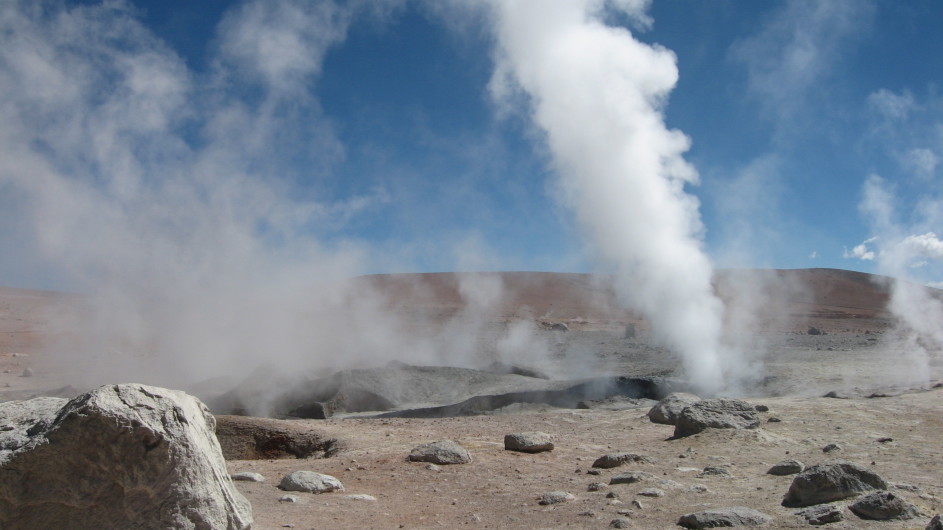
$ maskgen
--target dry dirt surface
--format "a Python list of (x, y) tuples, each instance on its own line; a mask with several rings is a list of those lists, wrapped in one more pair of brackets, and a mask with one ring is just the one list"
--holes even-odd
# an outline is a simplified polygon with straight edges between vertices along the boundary
[[(763, 373), (756, 385), (744, 387), (736, 396), (769, 408), (757, 430), (711, 430), (686, 438), (672, 440), (673, 426), (652, 424), (645, 415), (651, 402), (616, 402), (589, 409), (562, 409), (534, 403), (507, 406), (483, 415), (434, 419), (338, 417), (324, 420), (249, 420), (247, 426), (227, 418), (227, 432), (266, 433), (267, 444), (313, 436), (322, 442), (309, 458), (294, 458), (289, 451), (241, 449), (243, 455), (274, 459), (228, 460), (229, 472), (255, 471), (266, 477), (265, 483), (237, 482), (237, 488), (252, 502), (256, 528), (607, 528), (615, 518), (625, 518), (631, 528), (673, 528), (684, 513), (742, 505), (772, 516), (768, 528), (796, 528), (810, 525), (780, 504), (793, 478), (766, 474), (772, 464), (794, 458), (809, 466), (839, 457), (873, 470), (891, 484), (891, 491), (918, 506), (922, 515), (908, 521), (864, 521), (846, 509), (853, 499), (837, 502), (845, 518), (827, 528), (924, 528), (932, 515), (943, 512), (943, 387), (943, 357), (935, 350), (918, 375), (908, 370), (910, 351), (898, 340), (894, 319), (883, 309), (889, 295), (883, 280), (859, 273), (821, 269), (795, 271), (720, 271), (715, 282), (719, 295), (729, 302), (750, 290), (754, 328), (735, 330), (746, 335), (747, 354)], [(679, 359), (652, 341), (646, 320), (619, 307), (607, 279), (575, 274), (495, 273), (477, 276), (501, 282), (506, 294), (492, 320), (496, 331), (518, 318), (533, 321), (552, 348), (539, 370), (556, 378), (597, 375), (672, 377), (678, 375)], [(84, 389), (72, 388), (67, 368), (43, 364), (42, 337), (55, 332), (47, 316), (77, 303), (75, 296), (0, 287), (0, 401), (42, 395), (74, 396)], [(362, 287), (384, 292), (391, 311), (445, 320), (461, 314), (463, 305), (455, 274), (372, 276), (355, 280)], [(471, 451), (472, 463), (436, 466), (406, 460), (413, 446), (449, 438)], [(346, 491), (320, 494), (285, 492), (277, 488), (282, 476), (300, 469), (335, 475)], [(555, 450), (532, 455), (504, 450), (504, 434), (539, 430), (554, 437)], [(652, 463), (634, 463), (589, 474), (594, 459), (614, 451), (646, 455)], [(628, 471), (644, 471), (652, 475), (639, 483), (608, 485), (613, 476)], [(567, 491), (575, 498), (559, 504), (540, 505), (540, 495), (554, 491)], [(729, 476), (699, 475), (707, 466), (727, 469)], [(663, 496), (640, 495), (648, 488), (662, 489)], [(827, 444), (839, 444), (840, 451), (824, 453)], [(297, 497), (297, 502), (279, 502), (286, 493)], [(588, 491), (592, 483), (607, 484), (596, 491)], [(568, 331), (554, 330), (554, 324), (566, 324)], [(625, 336), (629, 323), (638, 333)]]

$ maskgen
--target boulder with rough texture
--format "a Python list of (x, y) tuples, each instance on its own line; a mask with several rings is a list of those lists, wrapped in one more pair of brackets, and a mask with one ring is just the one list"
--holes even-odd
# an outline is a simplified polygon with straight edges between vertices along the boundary
[(788, 459), (780, 462), (772, 466), (767, 472), (767, 474), (782, 476), (793, 475), (802, 472), (804, 469), (804, 464), (798, 460)]
[(653, 462), (649, 457), (632, 453), (622, 452), (624, 453), (610, 453), (598, 458), (592, 465), (593, 468), (603, 468), (605, 469), (617, 467), (627, 463), (642, 463), (649, 464)]
[(932, 517), (925, 529), (926, 530), (943, 530), (943, 515), (938, 514)]
[(554, 446), (551, 436), (549, 434), (541, 432), (525, 432), (521, 433), (514, 433), (505, 435), (504, 439), (505, 449), (515, 451), (531, 453), (535, 453), (549, 451), (553, 450)]
[(647, 415), (651, 422), (660, 424), (675, 425), (678, 417), (683, 409), (701, 400), (701, 398), (693, 394), (681, 392), (676, 392), (666, 396), (650, 409)]
[(232, 480), (237, 481), (241, 481), (256, 482), (260, 483), (266, 480), (264, 476), (258, 473), (252, 472), (238, 472), (231, 475)]
[(674, 434), (675, 438), (689, 436), (703, 431), (709, 428), (726, 429), (751, 429), (760, 426), (760, 419), (754, 407), (745, 401), (732, 399), (710, 399), (700, 401), (683, 409), (677, 417)]
[(859, 465), (843, 460), (836, 460), (809, 467), (794, 478), (782, 502), (782, 506), (793, 507), (802, 507), (826, 503), (855, 496), (859, 494), (876, 490), (883, 490), (888, 487), (886, 481), (871, 471)]
[(878, 491), (862, 497), (848, 507), (854, 514), (863, 519), (878, 520), (900, 520), (911, 519), (920, 514), (916, 506), (897, 495), (887, 491)]
[(283, 477), (278, 487), (283, 490), (288, 491), (308, 492), (317, 494), (335, 491), (344, 491), (344, 487), (338, 479), (332, 476), (311, 471), (299, 470), (301, 471), (295, 471)]
[(841, 521), (843, 520), (843, 516), (842, 509), (837, 506), (829, 504), (822, 504), (808, 507), (796, 512), (796, 515), (803, 518), (808, 524), (818, 526)]
[(106, 385), (65, 403), (48, 398), (0, 404), (0, 424), (14, 424), (14, 429), (0, 433), (0, 528), (57, 528), (90, 529), (111, 528), (242, 529), (251, 527), (251, 506), (233, 486), (214, 433), (215, 420), (201, 401), (182, 392), (137, 384)]
[(761, 526), (771, 521), (771, 517), (754, 509), (743, 507), (732, 507), (730, 508), (721, 508), (692, 513), (684, 515), (680, 518), (677, 524), (686, 528), (697, 529), (721, 527), (754, 526)]
[(644, 480), (651, 479), (655, 477), (653, 474), (639, 471), (631, 471), (633, 472), (620, 473), (610, 478), (610, 485), (621, 484), (630, 484), (640, 482)]
[(441, 465), (450, 464), (465, 464), (471, 462), (471, 457), (468, 451), (456, 442), (449, 440), (443, 440), (417, 446), (413, 449), (407, 459), (416, 462), (428, 462)]

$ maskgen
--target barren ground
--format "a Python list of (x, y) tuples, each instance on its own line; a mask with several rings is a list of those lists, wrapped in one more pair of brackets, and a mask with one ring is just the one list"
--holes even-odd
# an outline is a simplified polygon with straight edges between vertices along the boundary
[[(844, 509), (845, 520), (829, 528), (923, 528), (932, 515), (943, 512), (943, 414), (943, 389), (933, 386), (943, 378), (940, 353), (936, 351), (915, 375), (909, 352), (896, 344), (892, 323), (881, 307), (886, 297), (848, 274), (800, 271), (799, 280), (807, 286), (805, 298), (790, 300), (790, 319), (769, 319), (751, 332), (755, 356), (763, 359), (764, 384), (743, 389), (738, 396), (769, 407), (760, 429), (748, 431), (711, 430), (688, 438), (672, 440), (673, 427), (650, 423), (645, 414), (649, 408), (605, 409), (558, 409), (537, 405), (513, 406), (490, 415), (437, 419), (374, 419), (284, 420), (290, 429), (309, 429), (339, 439), (345, 449), (328, 459), (229, 460), (230, 471), (256, 471), (268, 478), (264, 483), (236, 482), (238, 488), (252, 502), (256, 528), (482, 528), (606, 528), (616, 517), (627, 517), (635, 528), (675, 528), (681, 514), (717, 507), (748, 506), (774, 517), (770, 528), (792, 528), (809, 526), (780, 504), (792, 478), (766, 475), (768, 467), (790, 457), (811, 465), (838, 457), (869, 467), (893, 485), (893, 491), (918, 506), (924, 515), (909, 521), (869, 522)], [(542, 369), (558, 374), (578, 367), (585, 372), (631, 375), (673, 374), (678, 370), (678, 359), (649, 341), (645, 322), (630, 313), (586, 312), (586, 300), (573, 302), (572, 290), (587, 292), (583, 277), (572, 275), (559, 282), (543, 277), (524, 299), (508, 302), (503, 319), (510, 318), (523, 303), (540, 323), (566, 322), (572, 331), (562, 333), (545, 330), (557, 345)], [(32, 377), (22, 377), (24, 369), (42, 365), (36, 337), (43, 332), (40, 308), (49, 303), (48, 293), (4, 289), (0, 294), (0, 400), (47, 394), (73, 395), (67, 372), (35, 369)], [(331, 474), (344, 482), (346, 492), (317, 495), (296, 493), (298, 503), (279, 502), (278, 482), (285, 473), (301, 469)], [(441, 439), (456, 440), (472, 452), (473, 463), (428, 469), (426, 464), (405, 461), (412, 446)], [(540, 430), (554, 436), (555, 450), (534, 455), (504, 451), (505, 433)], [(625, 451), (652, 457), (654, 464), (632, 464), (588, 475), (592, 462), (602, 454)], [(609, 486), (593, 493), (587, 486), (628, 470), (645, 470), (655, 477), (637, 484)], [(551, 506), (538, 505), (539, 495), (556, 489), (572, 493), (576, 500)], [(696, 477), (705, 466), (726, 467), (731, 477)], [(432, 297), (444, 315), (453, 310), (448, 295)], [(629, 321), (638, 324), (639, 336), (625, 339), (621, 331)], [(651, 486), (665, 491), (662, 497), (639, 496), (640, 491)], [(842, 446), (840, 453), (825, 454), (821, 448), (831, 442)], [(375, 501), (348, 499), (346, 494), (369, 494)], [(808, 335), (809, 325), (826, 331), (826, 335)], [(448, 281), (440, 277), (438, 289), (450, 290)], [(845, 399), (820, 397), (831, 390)]]

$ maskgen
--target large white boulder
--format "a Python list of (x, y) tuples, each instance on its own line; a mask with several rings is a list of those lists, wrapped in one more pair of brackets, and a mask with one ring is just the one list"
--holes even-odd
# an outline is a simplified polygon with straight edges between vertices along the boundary
[(234, 488), (214, 433), (215, 419), (199, 400), (182, 392), (137, 384), (107, 385), (65, 403), (44, 398), (20, 402), (0, 403), (0, 463), (0, 529), (51, 528), (96, 529), (106, 528), (245, 529), (252, 525), (251, 508), (247, 500)]

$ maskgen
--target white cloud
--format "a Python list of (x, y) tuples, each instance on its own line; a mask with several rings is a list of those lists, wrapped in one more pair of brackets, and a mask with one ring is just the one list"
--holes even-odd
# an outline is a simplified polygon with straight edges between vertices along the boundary
[(899, 120), (907, 118), (916, 108), (916, 103), (914, 97), (910, 92), (905, 90), (898, 94), (887, 89), (881, 89), (870, 94), (867, 100), (869, 106), (875, 111), (885, 118), (891, 120)]
[(809, 259), (813, 259), (811, 260), (817, 259), (818, 255), (818, 252), (813, 250), (809, 256)]
[(934, 232), (928, 232), (924, 234), (906, 236), (900, 244), (904, 251), (912, 255), (937, 260), (943, 259), (943, 241), (940, 240)]
[(843, 253), (843, 257), (847, 259), (858, 259), (868, 261), (874, 260), (876, 256), (875, 252), (868, 248), (867, 244), (875, 239), (872, 238), (859, 245), (854, 246), (851, 251), (848, 251), (846, 247)]

